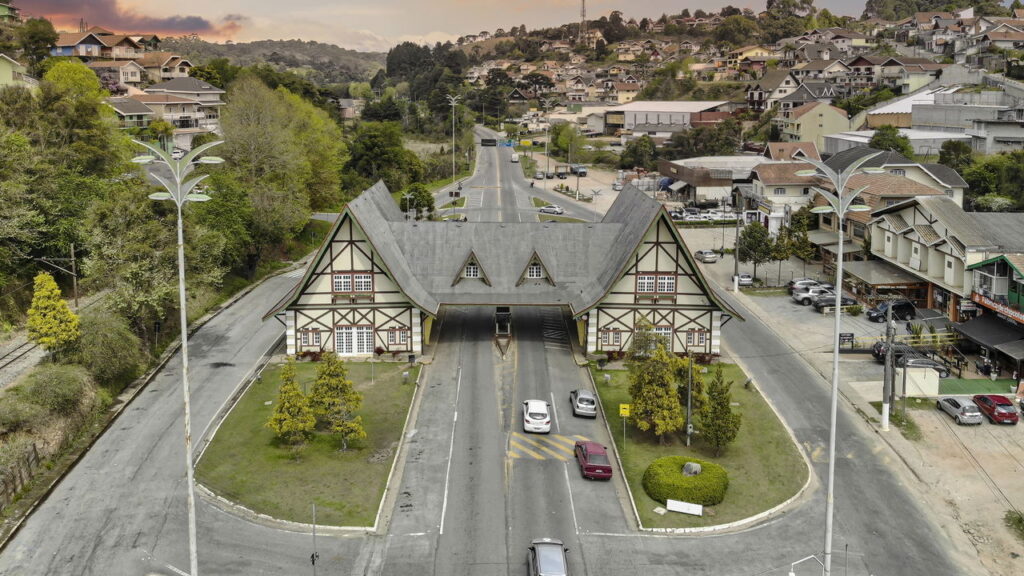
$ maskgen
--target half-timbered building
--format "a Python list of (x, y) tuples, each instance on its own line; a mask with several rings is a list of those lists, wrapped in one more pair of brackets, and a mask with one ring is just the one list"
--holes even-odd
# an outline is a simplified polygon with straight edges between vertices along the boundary
[(594, 223), (535, 222), (529, 223), (408, 221), (381, 182), (348, 203), (296, 287), (266, 315), (284, 317), (288, 354), (310, 351), (333, 351), (344, 356), (366, 356), (378, 352), (421, 354), (442, 306), (553, 306), (567, 309), (577, 323), (580, 344), (590, 353), (629, 348), (635, 328), (645, 319), (676, 353), (719, 354), (722, 320), (735, 315), (716, 295), (701, 273), (663, 206), (630, 185), (623, 190), (602, 220)]

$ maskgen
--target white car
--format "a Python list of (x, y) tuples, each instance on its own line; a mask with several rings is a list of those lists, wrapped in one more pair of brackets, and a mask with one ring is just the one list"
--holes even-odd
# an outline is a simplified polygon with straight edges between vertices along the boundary
[(564, 209), (557, 205), (552, 204), (540, 208), (538, 212), (542, 213), (559, 215), (564, 213)]
[(550, 404), (542, 400), (527, 400), (523, 402), (523, 428), (524, 432), (540, 433), (545, 434), (549, 433), (551, 427)]
[(738, 286), (748, 286), (752, 287), (754, 282), (753, 277), (749, 274), (743, 273), (733, 277), (734, 279), (738, 279)]
[(183, 158), (186, 154), (186, 150), (179, 148), (175, 148), (171, 154), (171, 158), (175, 160), (179, 160)]
[(613, 191), (621, 191), (623, 188), (623, 183), (620, 181), (615, 181), (612, 186)]

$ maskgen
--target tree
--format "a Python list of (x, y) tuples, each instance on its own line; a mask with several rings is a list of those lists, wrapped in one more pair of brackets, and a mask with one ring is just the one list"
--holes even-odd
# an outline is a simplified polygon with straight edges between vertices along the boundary
[(721, 365), (716, 365), (714, 376), (707, 387), (707, 401), (701, 414), (701, 436), (714, 450), (716, 456), (720, 455), (726, 446), (735, 440), (741, 425), (741, 414), (733, 413), (731, 405), (731, 390), (732, 381), (724, 382)]
[(337, 435), (342, 443), (342, 450), (347, 450), (350, 441), (365, 438), (366, 434), (362, 424), (361, 416), (356, 416), (355, 412), (361, 407), (362, 394), (355, 390), (353, 382), (347, 378), (347, 370), (342, 360), (336, 354), (325, 354), (317, 370), (317, 376), (310, 393), (309, 404), (318, 424), (326, 427)]
[(285, 443), (295, 446), (299, 445), (314, 431), (316, 424), (316, 419), (311, 410), (309, 401), (300, 389), (296, 377), (294, 359), (290, 358), (281, 371), (281, 384), (277, 400), (271, 417), (266, 424)]
[(680, 404), (678, 395), (673, 388), (678, 370), (679, 359), (668, 353), (663, 345), (658, 344), (651, 355), (644, 359), (632, 362), (629, 369), (630, 393), (632, 400), (631, 418), (639, 430), (644, 431), (652, 430), (661, 444), (665, 444), (665, 435), (682, 429), (685, 424), (683, 409)]
[(208, 64), (206, 65), (192, 67), (189, 71), (189, 76), (196, 78), (219, 88), (224, 88), (225, 84), (217, 69)]
[(96, 382), (115, 394), (121, 391), (128, 383), (139, 375), (146, 358), (145, 352), (139, 339), (133, 332), (125, 319), (109, 310), (104, 309), (94, 310), (82, 315), (80, 324), (82, 336), (77, 347), (76, 362), (85, 367)]
[(30, 338), (48, 351), (60, 355), (78, 340), (80, 335), (79, 317), (71, 311), (52, 276), (44, 271), (35, 277), (34, 292), (31, 306), (28, 311), (27, 326)]
[(720, 156), (734, 154), (739, 142), (741, 126), (733, 118), (712, 126), (701, 126), (674, 134), (665, 149), (665, 156), (684, 159), (705, 156)]
[(972, 206), (979, 211), (994, 212), (1003, 212), (1012, 209), (1016, 202), (1011, 198), (997, 194), (986, 194), (975, 199)]
[(400, 209), (404, 212), (414, 209), (418, 218), (425, 214), (432, 213), (435, 209), (435, 202), (433, 196), (424, 184), (420, 183), (413, 183), (402, 196), (399, 203)]
[(973, 161), (972, 150), (970, 144), (957, 140), (946, 140), (941, 147), (938, 162), (952, 169), (958, 173), (962, 174), (965, 169), (971, 165)]
[(150, 138), (159, 142), (160, 146), (166, 149), (170, 148), (169, 144), (173, 142), (173, 137), (175, 129), (174, 125), (162, 119), (157, 119), (152, 121), (146, 129), (148, 131)]
[(722, 22), (713, 32), (713, 38), (719, 42), (726, 42), (732, 45), (736, 46), (749, 44), (761, 35), (761, 30), (756, 22), (740, 15), (728, 15)]
[(908, 158), (913, 158), (913, 150), (908, 137), (900, 133), (897, 127), (890, 125), (884, 125), (877, 128), (874, 134), (870, 140), (868, 146), (877, 150), (884, 150), (897, 152)]
[(656, 334), (653, 330), (653, 325), (646, 318), (641, 318), (636, 324), (630, 342), (628, 353), (629, 360), (641, 360), (650, 356), (651, 352), (659, 345), (667, 347), (671, 344), (662, 335)]
[[(687, 397), (691, 375), (690, 370), (690, 364), (693, 364), (692, 380), (693, 389), (690, 395), (691, 418), (699, 416), (706, 403), (706, 388), (703, 377), (698, 366), (691, 355), (680, 359), (678, 366), (676, 377), (678, 383), (677, 394), (681, 408), (685, 414), (687, 403)], [(697, 419), (692, 422), (686, 424), (693, 424)]]
[(56, 44), (59, 37), (51, 22), (43, 18), (30, 18), (22, 23), (17, 29), (17, 37), (25, 57), (30, 63), (31, 73), (38, 75), (40, 63), (49, 56), (50, 47)]
[(782, 226), (773, 240), (771, 246), (771, 259), (778, 261), (779, 265), (778, 276), (780, 286), (781, 284), (781, 272), (782, 262), (789, 259), (794, 253), (794, 244), (791, 231), (788, 227)]
[(743, 263), (753, 263), (754, 269), (754, 277), (757, 278), (757, 266), (769, 261), (772, 256), (772, 243), (767, 229), (760, 222), (756, 221), (747, 225), (740, 234), (736, 251), (738, 260)]
[(623, 152), (620, 157), (620, 168), (631, 170), (638, 167), (647, 170), (652, 170), (655, 165), (655, 146), (653, 141), (649, 136), (645, 134), (628, 142)]

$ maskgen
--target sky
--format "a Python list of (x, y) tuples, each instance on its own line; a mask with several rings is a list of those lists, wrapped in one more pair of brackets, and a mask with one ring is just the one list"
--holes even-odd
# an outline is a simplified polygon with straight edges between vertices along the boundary
[[(167, 37), (195, 33), (209, 41), (238, 41), (296, 39), (321, 41), (360, 51), (384, 51), (403, 41), (426, 43), (453, 41), (463, 35), (523, 25), (530, 29), (555, 26), (580, 20), (580, 0), (286, 0), (178, 0), (171, 2), (163, 0), (12, 0), (27, 15), (48, 17), (59, 31), (77, 31), (79, 20), (120, 33), (153, 33)], [(658, 17), (664, 13), (677, 13), (684, 8), (714, 10), (726, 4), (761, 11), (765, 0), (587, 0), (587, 19), (594, 20), (618, 8), (628, 18)], [(863, 9), (864, 0), (816, 0), (815, 5), (838, 13), (858, 16)]]

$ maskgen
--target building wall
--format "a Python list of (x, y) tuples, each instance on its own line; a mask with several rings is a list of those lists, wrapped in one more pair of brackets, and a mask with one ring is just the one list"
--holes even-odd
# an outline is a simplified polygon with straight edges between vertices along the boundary
[(911, 128), (926, 130), (939, 130), (949, 132), (963, 133), (972, 126), (972, 120), (977, 119), (992, 120), (996, 119), (999, 108), (988, 106), (978, 106), (967, 104), (937, 104), (933, 105), (916, 105), (912, 106), (911, 123)]

